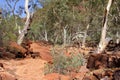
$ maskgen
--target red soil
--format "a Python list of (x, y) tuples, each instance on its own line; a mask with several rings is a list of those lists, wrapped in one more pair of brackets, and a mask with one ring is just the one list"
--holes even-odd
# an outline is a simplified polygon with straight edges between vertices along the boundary
[[(0, 60), (0, 63), (3, 63), (4, 69), (6, 71), (12, 75), (19, 80), (60, 80), (58, 79), (65, 80), (70, 80), (72, 78), (77, 78), (78, 80), (82, 80), (82, 79), (87, 71), (88, 71), (86, 67), (86, 66), (81, 67), (80, 71), (78, 72), (80, 73), (74, 73), (76, 72), (71, 73), (68, 75), (62, 75), (57, 73), (53, 73), (45, 75), (44, 74), (44, 68), (46, 63), (48, 62), (52, 62), (52, 56), (50, 55), (51, 49), (52, 46), (48, 45), (44, 45), (40, 43), (36, 42), (31, 42), (33, 43), (29, 44), (30, 50), (35, 53), (35, 52), (39, 53), (40, 57), (41, 58), (34, 58), (36, 59), (31, 58), (27, 58), (19, 60), (11, 59), (13, 60)], [(73, 49), (68, 49), (66, 54), (69, 53), (77, 51), (75, 52), (79, 53), (80, 51), (79, 49), (71, 48)]]

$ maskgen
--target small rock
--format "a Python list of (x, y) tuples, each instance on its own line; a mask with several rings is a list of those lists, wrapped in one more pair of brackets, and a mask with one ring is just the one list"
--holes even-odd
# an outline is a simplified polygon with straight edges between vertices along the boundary
[(62, 75), (58, 73), (50, 73), (52, 74), (48, 74), (42, 79), (45, 80), (70, 80), (70, 77), (68, 76)]
[(3, 63), (0, 63), (0, 67), (4, 68)]
[(113, 80), (120, 80), (120, 70), (116, 70), (113, 74)]

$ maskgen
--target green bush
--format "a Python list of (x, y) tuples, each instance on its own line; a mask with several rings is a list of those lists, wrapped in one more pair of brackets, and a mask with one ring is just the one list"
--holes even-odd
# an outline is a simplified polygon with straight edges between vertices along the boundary
[(80, 66), (83, 66), (84, 65), (86, 61), (83, 55), (81, 54), (72, 54), (69, 56), (64, 55), (66, 54), (60, 53), (54, 53), (53, 56), (54, 57), (53, 64), (46, 64), (45, 70), (45, 74), (51, 73), (54, 72), (62, 74), (64, 74), (68, 73), (73, 70), (79, 70)]

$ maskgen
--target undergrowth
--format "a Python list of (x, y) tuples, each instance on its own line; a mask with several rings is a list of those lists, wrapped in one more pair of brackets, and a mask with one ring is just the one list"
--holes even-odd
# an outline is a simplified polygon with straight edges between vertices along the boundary
[(69, 72), (74, 70), (79, 71), (81, 65), (82, 67), (84, 65), (86, 61), (83, 55), (81, 54), (72, 54), (69, 56), (67, 56), (63, 53), (58, 53), (54, 52), (52, 53), (53, 57), (53, 64), (48, 64), (50, 63), (46, 64), (45, 69), (45, 74), (52, 73), (56, 72), (55, 73), (65, 74), (69, 73)]

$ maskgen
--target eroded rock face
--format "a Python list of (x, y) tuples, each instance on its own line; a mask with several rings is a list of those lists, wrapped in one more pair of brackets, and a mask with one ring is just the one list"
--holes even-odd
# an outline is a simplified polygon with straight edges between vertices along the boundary
[(23, 47), (20, 45), (19, 45), (15, 42), (10, 42), (7, 48), (7, 52), (10, 52), (10, 54), (14, 54), (15, 56), (15, 58), (25, 58), (25, 56), (27, 52), (27, 50)]
[[(118, 75), (120, 73), (117, 73), (117, 76), (116, 74), (116, 70), (115, 72), (112, 70), (107, 70), (100, 69), (92, 71), (89, 75), (84, 75), (86, 76), (82, 79), (84, 80), (120, 80), (119, 76), (120, 78), (120, 75)], [(117, 78), (118, 78), (119, 79), (117, 79)]]
[(110, 41), (109, 42), (106, 48), (107, 51), (120, 51), (120, 42), (117, 43), (112, 40)]
[(28, 51), (26, 49), (19, 45), (15, 42), (10, 42), (8, 47), (11, 52), (15, 51), (19, 52), (23, 54), (24, 54)]
[(36, 57), (40, 57), (42, 59), (47, 61), (48, 62), (52, 62), (52, 60), (53, 60), (51, 55), (50, 52), (50, 47), (45, 46), (41, 46), (39, 43), (35, 42), (33, 44), (32, 42), (29, 46), (29, 50), (32, 52), (31, 57), (35, 58)]
[(116, 70), (113, 74), (113, 80), (120, 80), (120, 70)]
[(93, 54), (91, 55), (90, 55), (88, 59), (87, 68), (89, 68), (90, 70), (90, 68), (94, 69), (98, 69), (103, 67), (107, 67), (108, 61), (108, 56), (105, 55), (107, 54)]
[[(118, 51), (117, 53), (111, 54), (91, 54), (88, 59), (87, 68), (91, 70), (93, 70), (91, 75), (89, 76), (84, 76), (86, 77), (82, 80), (95, 80), (93, 79), (98, 80), (120, 80), (120, 70), (118, 70), (120, 68), (120, 54)], [(116, 70), (114, 69), (118, 69)]]
[(91, 69), (95, 69), (106, 68), (119, 68), (120, 66), (120, 54), (119, 53), (117, 54), (91, 54), (88, 59), (87, 68)]

